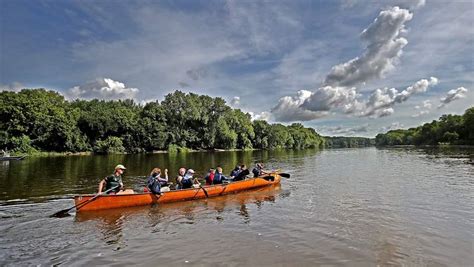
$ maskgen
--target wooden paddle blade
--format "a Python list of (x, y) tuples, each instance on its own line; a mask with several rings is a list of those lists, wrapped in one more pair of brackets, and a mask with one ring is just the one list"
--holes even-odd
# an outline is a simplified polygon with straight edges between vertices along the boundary
[(200, 187), (203, 191), (206, 196), (207, 199), (209, 197), (208, 193), (205, 189), (205, 187), (204, 189), (201, 185)]
[(286, 178), (290, 178), (290, 174), (286, 173), (279, 173), (279, 175)]

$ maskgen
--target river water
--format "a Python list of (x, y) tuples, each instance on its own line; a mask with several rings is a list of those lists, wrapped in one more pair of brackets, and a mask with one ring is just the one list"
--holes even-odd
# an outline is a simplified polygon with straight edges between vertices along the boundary
[[(472, 266), (474, 234), (474, 151), (467, 149), (366, 149), (338, 149), (326, 150), (193, 153), (173, 155), (159, 154), (52, 157), (31, 157), (22, 161), (2, 162), (0, 167), (0, 266), (37, 265), (82, 265), (207, 266), (310, 266), (325, 265), (336, 266), (417, 265), (440, 266)], [(269, 169), (278, 168), (292, 175), (290, 179), (283, 179), (280, 186), (209, 199), (159, 205), (81, 213), (64, 218), (49, 218), (52, 213), (73, 205), (72, 195), (95, 192), (99, 180), (111, 173), (116, 164), (124, 164), (127, 168), (124, 178), (125, 187), (141, 190), (146, 176), (153, 167), (169, 168), (172, 177), (181, 165), (192, 168), (202, 176), (210, 166), (222, 165), (227, 174), (237, 163), (253, 164), (257, 161), (263, 161)]]

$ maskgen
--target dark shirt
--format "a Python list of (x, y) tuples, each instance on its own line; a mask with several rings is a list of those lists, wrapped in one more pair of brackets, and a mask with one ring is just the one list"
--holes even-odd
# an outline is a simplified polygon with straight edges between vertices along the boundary
[(235, 169), (231, 171), (230, 175), (231, 177), (235, 177), (242, 171), (240, 169)]
[(250, 173), (248, 169), (244, 169), (246, 170), (242, 170), (238, 175), (234, 177), (234, 181), (237, 181), (244, 180), (249, 173)]
[(116, 176), (113, 174), (105, 178), (106, 185), (105, 183), (105, 189), (106, 191), (112, 188), (117, 187), (111, 191), (116, 193), (120, 191), (122, 182), (122, 178), (121, 175), (117, 176)]

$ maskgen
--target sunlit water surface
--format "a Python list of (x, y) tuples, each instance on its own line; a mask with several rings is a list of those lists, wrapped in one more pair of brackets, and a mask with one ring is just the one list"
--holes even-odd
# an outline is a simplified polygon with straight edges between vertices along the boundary
[[(473, 150), (465, 149), (437, 150), (368, 148), (361, 149), (195, 153), (174, 156), (166, 154), (52, 157), (28, 158), (22, 161), (2, 162), (0, 168), (0, 265), (136, 265), (217, 265), (244, 266), (268, 265), (291, 266), (337, 265), (356, 266), (390, 265), (469, 266), (473, 263), (474, 217), (473, 206), (474, 173)], [(143, 186), (144, 176), (155, 166), (169, 169), (172, 177), (180, 166), (192, 167), (202, 176), (210, 166), (222, 165), (227, 173), (235, 165), (241, 162), (252, 164), (258, 161), (264, 161), (268, 168), (280, 168), (292, 175), (290, 179), (284, 179), (280, 186), (220, 197), (179, 203), (73, 214), (65, 218), (49, 218), (50, 214), (73, 205), (72, 195), (94, 192), (100, 179), (109, 174), (117, 163), (123, 163), (128, 167), (124, 180), (125, 185), (139, 191)]]

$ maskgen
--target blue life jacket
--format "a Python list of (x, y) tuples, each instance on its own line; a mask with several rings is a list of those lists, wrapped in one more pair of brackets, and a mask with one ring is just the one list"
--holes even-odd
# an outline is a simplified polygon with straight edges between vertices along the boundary
[(222, 184), (222, 181), (227, 178), (221, 173), (216, 172), (214, 177), (213, 184)]
[(242, 171), (239, 169), (234, 169), (230, 174), (231, 177), (235, 177)]
[(156, 176), (149, 176), (147, 182), (147, 186), (150, 191), (155, 194), (161, 194), (161, 185), (159, 181), (154, 177)]

